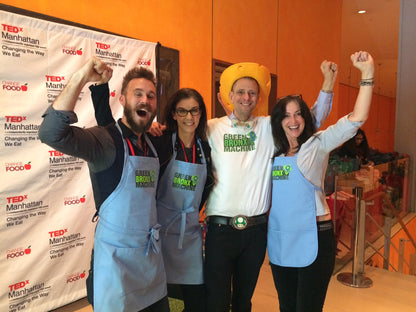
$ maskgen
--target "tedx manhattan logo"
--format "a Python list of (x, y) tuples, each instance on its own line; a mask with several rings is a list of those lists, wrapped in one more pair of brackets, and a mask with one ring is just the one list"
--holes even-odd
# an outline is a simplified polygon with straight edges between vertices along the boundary
[(10, 32), (12, 33), (16, 33), (16, 34), (20, 32), (23, 32), (23, 28), (22, 27), (12, 26), (14, 25), (1, 24), (3, 32), (4, 31)]

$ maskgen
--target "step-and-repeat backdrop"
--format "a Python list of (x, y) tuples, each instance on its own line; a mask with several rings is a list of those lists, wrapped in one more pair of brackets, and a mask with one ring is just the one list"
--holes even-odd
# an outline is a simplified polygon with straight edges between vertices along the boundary
[[(0, 311), (47, 311), (86, 296), (85, 281), (88, 275), (95, 224), (91, 222), (95, 208), (87, 165), (82, 159), (63, 154), (41, 143), (37, 133), (42, 120), (42, 114), (64, 88), (72, 73), (83, 65), (92, 55), (96, 55), (112, 67), (114, 72), (110, 85), (110, 102), (115, 119), (120, 117), (122, 112), (118, 99), (123, 75), (133, 66), (146, 66), (155, 72), (155, 44), (37, 19), (0, 10), (1, 39), (0, 56), (0, 179)], [(95, 123), (90, 93), (87, 85), (82, 91), (75, 109), (79, 119), (78, 126), (92, 127)]]

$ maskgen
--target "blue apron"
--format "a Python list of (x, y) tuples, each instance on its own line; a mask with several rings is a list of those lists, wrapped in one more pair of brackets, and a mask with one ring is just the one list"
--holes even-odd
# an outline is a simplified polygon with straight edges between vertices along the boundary
[(202, 231), (199, 222), (199, 207), (207, 176), (206, 162), (202, 147), (198, 139), (197, 144), (199, 144), (202, 155), (202, 164), (193, 163), (176, 160), (177, 152), (175, 148), (176, 133), (172, 134), (173, 155), (166, 169), (159, 180), (159, 185), (157, 195), (157, 203), (158, 221), (162, 226), (161, 230), (162, 252), (164, 260), (167, 279), (167, 283), (178, 284), (203, 284), (203, 279)]
[(301, 173), (296, 163), (297, 155), (293, 157), (275, 157), (273, 165), (272, 174), (273, 189), (272, 190), (272, 203), (269, 218), (267, 247), (269, 260), (276, 265), (288, 267), (304, 267), (310, 265), (316, 258), (318, 250), (317, 223), (316, 219), (315, 196), (315, 186), (310, 183)]
[[(141, 310), (161, 299), (167, 295), (166, 280), (162, 256), (160, 252), (159, 231), (160, 226), (157, 222), (156, 202), (155, 198), (159, 165), (158, 158), (135, 156), (130, 156), (126, 142), (124, 139), (124, 165), (121, 179), (117, 187), (104, 202), (100, 208), (94, 243), (94, 311), (102, 312), (127, 311), (136, 311)], [(153, 151), (157, 155), (155, 150), (150, 141), (145, 137), (147, 144)]]

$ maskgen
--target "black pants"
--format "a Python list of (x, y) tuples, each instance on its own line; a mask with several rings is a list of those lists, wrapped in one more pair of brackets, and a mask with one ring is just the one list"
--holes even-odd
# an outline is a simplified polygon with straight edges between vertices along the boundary
[[(237, 230), (228, 225), (222, 225), (211, 223), (208, 226), (208, 231), (206, 235), (205, 250), (205, 281), (207, 293), (207, 312), (229, 312), (231, 303), (233, 312), (242, 312), (251, 311), (251, 299), (254, 292), (261, 267), (264, 261), (267, 241), (267, 223), (249, 227), (243, 230)], [(231, 297), (231, 288), (232, 290), (232, 300)]]
[(206, 308), (206, 300), (205, 286), (204, 284), (198, 285), (185, 285), (180, 285), (182, 292), (183, 300), (184, 302), (185, 312), (205, 312)]
[(168, 293), (168, 297), (177, 299), (182, 300), (184, 304), (184, 312), (205, 312), (206, 308), (206, 300), (205, 284), (167, 284)]
[(168, 296), (164, 297), (160, 300), (142, 310), (139, 311), (141, 312), (169, 312), (170, 310)]
[[(278, 294), (280, 308), (280, 312), (318, 312), (322, 311), (329, 282), (332, 275), (335, 263), (335, 237), (333, 227), (323, 231), (318, 231), (318, 254), (316, 259), (311, 265), (302, 268), (286, 267), (271, 264), (271, 267), (274, 281)], [(331, 221), (323, 221), (326, 223)]]

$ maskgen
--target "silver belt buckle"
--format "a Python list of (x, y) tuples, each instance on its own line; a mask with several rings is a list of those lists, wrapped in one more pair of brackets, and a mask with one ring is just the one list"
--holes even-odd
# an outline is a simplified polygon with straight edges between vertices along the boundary
[(246, 228), (248, 224), (247, 217), (242, 215), (237, 215), (232, 218), (232, 222), (231, 223), (232, 227), (238, 230), (242, 230)]

